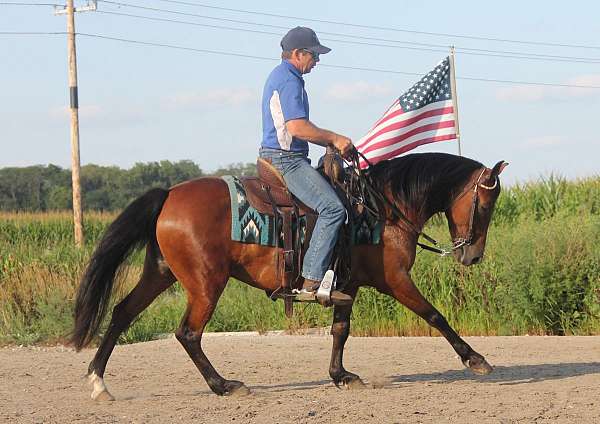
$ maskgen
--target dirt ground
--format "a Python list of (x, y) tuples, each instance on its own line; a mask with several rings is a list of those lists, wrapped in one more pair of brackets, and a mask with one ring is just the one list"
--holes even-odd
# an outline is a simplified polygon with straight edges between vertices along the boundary
[(240, 397), (220, 397), (212, 393), (181, 346), (174, 338), (116, 347), (104, 378), (116, 402), (92, 402), (84, 375), (95, 350), (87, 349), (79, 353), (64, 347), (17, 347), (0, 349), (0, 421), (13, 423), (118, 422), (153, 423), (189, 422), (202, 423), (405, 423), (434, 422), (489, 423), (537, 422), (600, 423), (600, 337), (473, 337), (466, 340), (496, 368), (493, 374), (483, 377), (474, 375), (464, 368), (446, 341), (440, 338), (349, 338), (345, 353), (345, 368), (360, 375), (368, 385), (363, 390), (339, 390), (329, 380), (328, 372), (331, 338), (323, 335), (303, 336), (237, 334), (205, 337), (203, 344), (209, 358), (225, 377), (244, 381), (251, 391), (251, 395)]

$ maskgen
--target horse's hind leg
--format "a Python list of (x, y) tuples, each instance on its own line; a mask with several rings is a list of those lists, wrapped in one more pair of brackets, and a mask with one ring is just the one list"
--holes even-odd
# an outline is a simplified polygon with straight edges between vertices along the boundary
[(390, 295), (421, 317), (430, 325), (438, 330), (448, 341), (460, 357), (464, 365), (471, 369), (474, 373), (481, 374), (487, 374), (491, 373), (493, 369), (486, 361), (483, 356), (473, 350), (451, 327), (443, 315), (432, 306), (422, 295), (408, 274), (400, 274), (395, 277), (395, 281), (391, 282), (387, 282), (387, 287), (383, 289), (378, 287), (379, 290)]
[[(208, 385), (213, 392), (219, 395), (247, 394), (250, 392), (243, 383), (239, 381), (224, 379), (214, 368), (204, 353), (201, 346), (201, 340), (204, 328), (210, 319), (217, 304), (219, 298), (227, 284), (228, 276), (222, 275), (217, 277), (217, 273), (202, 273), (207, 274), (200, 278), (186, 278), (181, 280), (188, 293), (188, 305), (180, 326), (176, 333), (176, 337), (182, 345), (194, 363), (205, 379)], [(207, 281), (211, 281), (210, 286)]]
[(156, 246), (148, 246), (142, 276), (135, 287), (113, 310), (110, 324), (88, 369), (88, 378), (93, 387), (91, 397), (95, 400), (114, 400), (104, 384), (103, 377), (108, 360), (120, 336), (129, 326), (135, 317), (151, 304), (155, 298), (174, 283), (175, 277), (165, 265)]

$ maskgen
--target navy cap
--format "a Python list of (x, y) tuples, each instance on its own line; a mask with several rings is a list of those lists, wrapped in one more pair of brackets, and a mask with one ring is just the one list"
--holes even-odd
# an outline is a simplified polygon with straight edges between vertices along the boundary
[(292, 28), (282, 39), (280, 44), (284, 52), (285, 51), (291, 51), (295, 49), (305, 49), (320, 54), (325, 54), (331, 51), (331, 49), (320, 44), (316, 34), (311, 28), (297, 26), (299, 27)]

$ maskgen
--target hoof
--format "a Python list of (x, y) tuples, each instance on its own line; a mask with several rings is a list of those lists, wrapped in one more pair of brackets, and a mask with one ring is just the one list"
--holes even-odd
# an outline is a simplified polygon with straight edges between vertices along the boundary
[(345, 383), (344, 382), (344, 387), (348, 390), (361, 390), (366, 388), (367, 387), (363, 381), (359, 378), (358, 378)]
[(88, 380), (93, 389), (92, 388), (91, 399), (95, 401), (114, 401), (115, 399), (108, 391), (104, 383), (103, 378), (99, 377), (95, 372), (88, 376)]
[(342, 377), (334, 380), (334, 384), (340, 389), (353, 390), (358, 390), (366, 388), (365, 383), (358, 376), (354, 374), (349, 373)]
[(474, 373), (478, 375), (488, 375), (493, 371), (493, 367), (482, 357), (475, 357), (464, 361), (464, 365), (468, 368)]
[(116, 399), (107, 391), (105, 390), (101, 392), (96, 394), (97, 393), (92, 393), (91, 398), (95, 401), (101, 401), (99, 402), (108, 401), (113, 401)]
[(231, 397), (246, 396), (251, 393), (249, 389), (241, 382), (232, 380), (233, 381), (227, 381), (224, 385), (222, 393), (217, 393), (223, 396), (233, 396)]

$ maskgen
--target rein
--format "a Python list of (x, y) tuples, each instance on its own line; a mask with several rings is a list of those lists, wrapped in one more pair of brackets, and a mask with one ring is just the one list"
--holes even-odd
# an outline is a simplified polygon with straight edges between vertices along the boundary
[(406, 217), (399, 208), (384, 195), (374, 188), (370, 177), (360, 168), (359, 159), (359, 155), (370, 166), (372, 165), (366, 157), (360, 152), (355, 149), (352, 150), (350, 164), (353, 168), (358, 178), (358, 183), (360, 188), (361, 198), (351, 198), (361, 204), (371, 213), (380, 218), (380, 214), (378, 210), (374, 211), (365, 204), (365, 190), (371, 196), (388, 206), (394, 215), (405, 223), (418, 237), (420, 236), (433, 245), (432, 246), (422, 243), (417, 240), (417, 245), (423, 249), (445, 256), (450, 254), (455, 250), (472, 243), (473, 233), (473, 227), (475, 212), (478, 200), (478, 188), (481, 187), (488, 190), (492, 190), (497, 186), (498, 178), (492, 186), (486, 186), (480, 182), (486, 168), (484, 167), (473, 185), (465, 189), (456, 197), (452, 201), (444, 211), (446, 211), (450, 208), (462, 197), (472, 190), (473, 192), (473, 199), (471, 207), (469, 223), (469, 229), (466, 238), (457, 238), (453, 239), (453, 245), (449, 248), (443, 248), (439, 242), (416, 227), (411, 220)]

